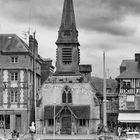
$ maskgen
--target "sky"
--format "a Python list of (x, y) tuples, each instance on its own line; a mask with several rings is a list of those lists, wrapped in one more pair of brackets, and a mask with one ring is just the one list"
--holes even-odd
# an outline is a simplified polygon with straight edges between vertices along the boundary
[[(107, 77), (116, 78), (119, 74), (119, 68), (122, 60), (129, 59), (134, 59), (134, 54), (140, 52), (140, 0), (73, 0), (76, 20), (77, 29), (79, 33), (80, 53), (80, 64), (92, 64), (92, 76), (103, 77), (103, 53), (105, 50), (106, 62), (106, 69)], [(35, 31), (37, 40), (39, 45), (39, 54), (44, 58), (49, 58), (53, 60), (53, 64), (55, 67), (56, 55), (56, 49), (57, 47), (55, 43), (57, 39), (59, 27), (60, 27), (63, 4), (64, 0), (0, 0), (0, 33), (12, 33), (16, 34), (20, 37), (27, 42), (25, 32), (27, 36), (30, 28), (30, 35)]]

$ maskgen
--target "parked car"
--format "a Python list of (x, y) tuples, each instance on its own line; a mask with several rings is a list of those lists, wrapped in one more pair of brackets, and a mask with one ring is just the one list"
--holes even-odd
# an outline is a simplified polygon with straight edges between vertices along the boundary
[(115, 139), (111, 136), (105, 135), (100, 135), (98, 138), (98, 140), (113, 140)]
[(138, 132), (126, 132), (126, 140), (140, 140), (140, 133)]

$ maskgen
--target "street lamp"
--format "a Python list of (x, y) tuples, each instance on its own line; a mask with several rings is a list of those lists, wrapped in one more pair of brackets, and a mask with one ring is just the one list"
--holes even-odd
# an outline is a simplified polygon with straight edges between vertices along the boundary
[(54, 117), (53, 121), (54, 119), (54, 123), (53, 132), (53, 136), (55, 139), (55, 108), (56, 102), (54, 102), (54, 116), (52, 117)]

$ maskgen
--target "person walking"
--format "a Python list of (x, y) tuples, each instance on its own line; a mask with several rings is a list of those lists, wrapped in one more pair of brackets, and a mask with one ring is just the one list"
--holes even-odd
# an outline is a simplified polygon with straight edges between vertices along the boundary
[(121, 134), (121, 130), (122, 130), (120, 126), (118, 128), (118, 135), (120, 139)]

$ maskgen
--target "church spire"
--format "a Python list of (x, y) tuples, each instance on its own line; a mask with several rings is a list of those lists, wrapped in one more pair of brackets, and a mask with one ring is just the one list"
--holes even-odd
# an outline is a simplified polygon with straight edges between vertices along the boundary
[(71, 26), (76, 27), (75, 18), (74, 10), (73, 5), (73, 0), (65, 0), (64, 3), (63, 12), (61, 22), (61, 27), (67, 29), (68, 29), (72, 28), (73, 27)]
[(75, 16), (74, 11), (73, 4), (73, 0), (64, 0), (63, 12), (62, 14), (61, 25), (59, 30), (58, 39), (56, 42), (56, 44), (65, 43), (74, 43), (78, 44), (79, 47), (78, 36), (78, 32), (76, 28)]
[(75, 17), (73, 5), (73, 0), (64, 0), (63, 12), (62, 15), (61, 24), (58, 35), (58, 38), (56, 42), (57, 47), (56, 64), (56, 73), (59, 74), (75, 74), (79, 73), (79, 72), (80, 54), (78, 38), (78, 32), (76, 28)]

